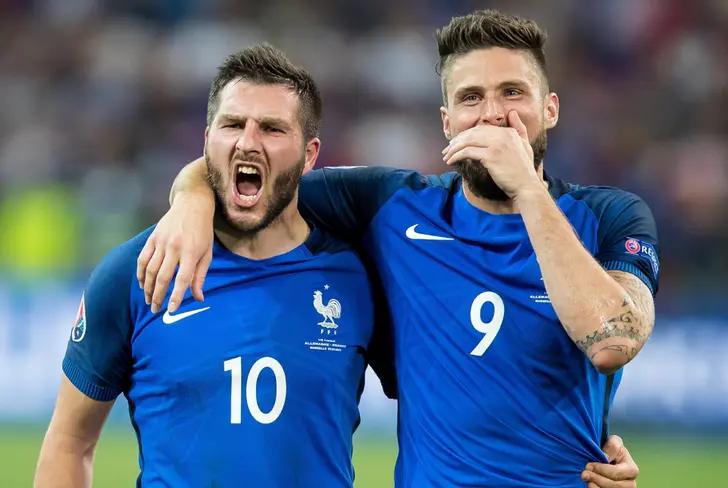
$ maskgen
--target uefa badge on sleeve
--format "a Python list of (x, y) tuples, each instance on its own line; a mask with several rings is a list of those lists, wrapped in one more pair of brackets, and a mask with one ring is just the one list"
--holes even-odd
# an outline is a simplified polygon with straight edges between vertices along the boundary
[(655, 247), (650, 243), (633, 238), (628, 238), (625, 243), (625, 248), (627, 253), (633, 255), (642, 257), (648, 260), (652, 268), (654, 275), (658, 277), (660, 265), (658, 256)]
[(639, 253), (641, 249), (641, 245), (639, 241), (631, 238), (626, 241), (625, 246), (626, 249), (629, 254), (637, 254)]
[(80, 342), (85, 337), (86, 327), (85, 307), (84, 298), (84, 294), (82, 296), (80, 304), (77, 315), (71, 334), (71, 340), (75, 342)]

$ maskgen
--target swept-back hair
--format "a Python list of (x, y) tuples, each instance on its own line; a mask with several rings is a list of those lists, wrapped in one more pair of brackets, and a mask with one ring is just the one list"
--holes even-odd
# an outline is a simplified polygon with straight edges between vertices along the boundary
[(265, 84), (278, 84), (286, 86), (293, 90), (298, 96), (300, 104), (299, 116), (303, 134), (306, 140), (318, 136), (322, 109), (322, 103), (319, 90), (310, 74), (306, 70), (291, 63), (282, 51), (266, 43), (262, 43), (246, 48), (228, 56), (219, 68), (216, 76), (211, 85), (208, 99), (207, 114), (207, 124), (210, 125), (219, 107), (219, 94), (228, 83), (234, 80), (242, 80), (254, 83)]
[(511, 15), (507, 15), (492, 9), (478, 10), (466, 15), (452, 18), (448, 24), (436, 31), (439, 56), (437, 71), (442, 79), (443, 96), (446, 100), (445, 76), (454, 59), (471, 51), (478, 49), (494, 47), (528, 51), (533, 57), (541, 71), (546, 87), (548, 87), (548, 79), (544, 49), (547, 35), (534, 21)]

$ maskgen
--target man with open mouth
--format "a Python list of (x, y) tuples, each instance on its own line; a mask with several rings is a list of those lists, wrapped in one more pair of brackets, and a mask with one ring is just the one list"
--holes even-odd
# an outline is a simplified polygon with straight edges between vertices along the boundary
[[(229, 56), (220, 68), (210, 90), (204, 151), (209, 181), (216, 197), (215, 232), (204, 305), (200, 306), (191, 297), (160, 314), (160, 307), (150, 310), (143, 291), (135, 284), (136, 257), (153, 229), (144, 232), (110, 252), (93, 273), (85, 291), (63, 363), (64, 376), (53, 417), (40, 454), (35, 486), (56, 488), (90, 486), (94, 448), (109, 410), (118, 394), (125, 394), (139, 446), (138, 486), (211, 487), (352, 487), (352, 435), (359, 423), (358, 405), (367, 364), (377, 364), (376, 350), (386, 353), (386, 342), (377, 347), (374, 297), (365, 268), (351, 247), (305, 221), (297, 209), (299, 177), (311, 170), (318, 156), (321, 101), (317, 87), (308, 72), (291, 64), (281, 52), (264, 43)], [(384, 379), (388, 362), (382, 361)]]

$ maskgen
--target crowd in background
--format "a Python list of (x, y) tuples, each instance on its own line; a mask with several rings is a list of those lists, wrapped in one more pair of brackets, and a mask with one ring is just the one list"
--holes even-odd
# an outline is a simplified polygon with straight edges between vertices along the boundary
[(391, 165), (435, 173), (445, 171), (439, 155), (444, 143), (438, 109), (441, 103), (434, 31), (454, 16), (481, 7), (494, 7), (536, 19), (550, 33), (547, 48), (551, 86), (561, 97), (560, 125), (550, 133), (545, 165), (550, 173), (578, 183), (613, 185), (635, 192), (647, 200), (657, 219), (661, 242), (662, 269), (659, 313), (728, 314), (728, 155), (728, 2), (722, 0), (681, 1), (677, 0), (570, 0), (490, 2), (414, 0), (351, 2), (300, 0), (243, 1), (239, 0), (105, 0), (0, 0), (0, 275), (3, 282), (83, 278), (105, 252), (156, 221), (166, 209), (170, 183), (183, 164), (201, 155), (209, 83), (225, 55), (264, 39), (285, 50), (293, 61), (310, 69), (321, 88), (324, 101), (320, 165)]

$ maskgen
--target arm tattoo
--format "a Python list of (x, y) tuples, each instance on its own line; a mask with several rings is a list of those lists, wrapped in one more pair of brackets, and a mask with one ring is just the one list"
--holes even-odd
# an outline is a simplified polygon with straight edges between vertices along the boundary
[(610, 271), (609, 273), (623, 288), (627, 293), (640, 317), (644, 319), (647, 330), (647, 336), (650, 333), (654, 324), (654, 301), (651, 293), (645, 284), (638, 278), (632, 274), (620, 271)]
[[(629, 361), (634, 357), (651, 333), (654, 323), (654, 306), (651, 294), (645, 285), (638, 278), (631, 274), (618, 271), (609, 273), (625, 290), (630, 297), (623, 300), (621, 313), (603, 322), (599, 328), (582, 340), (576, 340), (575, 344), (593, 359), (600, 351), (613, 351), (623, 353)], [(590, 349), (601, 341), (615, 337), (622, 337), (630, 340), (626, 343), (607, 345), (589, 354)]]
[[(624, 337), (635, 341), (642, 345), (646, 338), (642, 331), (642, 327), (641, 323), (631, 310), (626, 310), (619, 315), (611, 318), (602, 324), (600, 328), (591, 335), (586, 336), (585, 340), (576, 340), (575, 343), (583, 352), (587, 353), (592, 346), (606, 339), (614, 337)], [(623, 351), (628, 357), (632, 357), (627, 352), (627, 346), (622, 346), (626, 349)], [(610, 345), (603, 349), (612, 350)], [(627, 302), (622, 306), (627, 306)]]
[(627, 345), (617, 344), (603, 347), (596, 352), (591, 355), (590, 358), (592, 361), (596, 355), (600, 352), (605, 351), (613, 351), (622, 353), (623, 355), (627, 357), (628, 361), (635, 357), (638, 351), (638, 347), (631, 347)]

